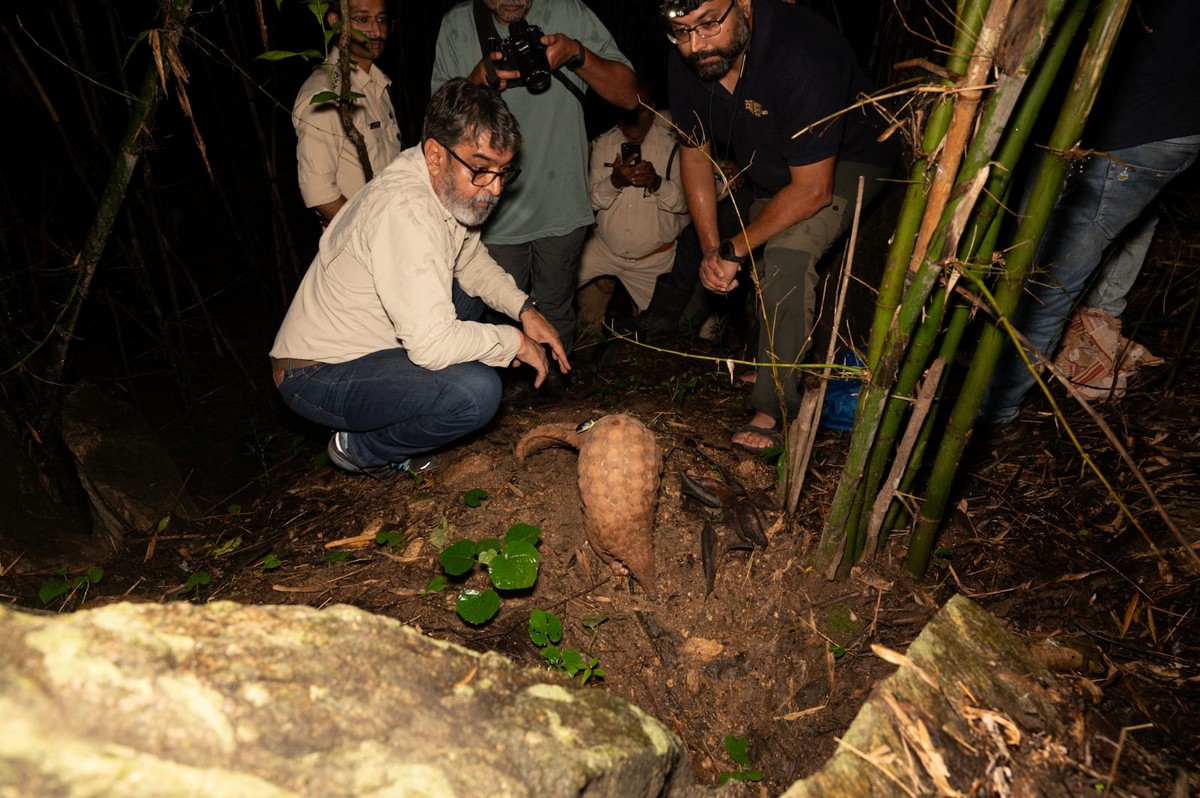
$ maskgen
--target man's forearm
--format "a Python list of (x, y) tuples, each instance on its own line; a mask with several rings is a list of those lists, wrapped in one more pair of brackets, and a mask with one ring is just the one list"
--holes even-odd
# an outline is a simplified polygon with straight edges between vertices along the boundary
[(620, 62), (603, 58), (584, 47), (584, 64), (576, 70), (576, 74), (587, 83), (590, 88), (612, 105), (629, 110), (637, 108), (639, 104), (635, 75), (632, 69)]
[(772, 197), (755, 220), (746, 226), (744, 239), (742, 235), (734, 236), (735, 252), (743, 255), (748, 241), (749, 249), (755, 249), (777, 234), (793, 226), (814, 216), (829, 204), (829, 199), (821, 194), (789, 185)]
[(716, 246), (719, 241), (719, 232), (717, 222), (717, 205), (716, 190), (712, 175), (712, 166), (705, 148), (680, 149), (680, 177), (682, 182), (688, 210), (694, 224), (703, 252)]

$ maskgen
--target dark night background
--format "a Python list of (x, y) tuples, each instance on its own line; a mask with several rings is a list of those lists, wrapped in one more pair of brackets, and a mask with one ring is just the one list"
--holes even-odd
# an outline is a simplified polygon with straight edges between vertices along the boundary
[[(79, 276), (72, 264), (92, 225), (149, 55), (144, 33), (162, 24), (156, 3), (54, 1), (0, 14), (7, 45), (1, 55), (10, 141), (0, 172), (0, 213), (5, 271), (0, 290), (4, 325), (4, 425), (27, 458), (53, 458), (53, 420), (68, 387), (85, 378), (137, 406), (183, 464), (189, 487), (206, 503), (222, 501), (284, 455), (295, 434), (314, 433), (282, 410), (269, 379), (265, 353), (321, 232), (300, 199), (296, 185), (291, 102), (312, 65), (298, 58), (269, 62), (255, 58), (264, 51), (319, 48), (319, 28), (305, 5), (292, 1), (196, 2), (179, 47), (197, 135), (181, 111), (179, 90), (172, 79), (146, 129), (146, 142), (73, 330), (61, 386), (44, 380), (56, 360), (58, 337)], [(943, 16), (912, 0), (898, 4), (866, 0), (814, 0), (809, 5), (841, 26), (880, 86), (892, 82), (891, 64), (914, 55), (931, 55), (932, 45), (906, 31), (899, 14), (908, 5), (924, 27)], [(391, 4), (399, 23), (379, 64), (394, 79), (394, 97), (407, 145), (415, 142), (426, 101), (437, 26), (452, 1)], [(590, 0), (638, 71), (650, 79), (666, 107), (664, 75), (669, 46), (651, 0)], [(587, 107), (591, 136), (612, 124), (602, 102)]]

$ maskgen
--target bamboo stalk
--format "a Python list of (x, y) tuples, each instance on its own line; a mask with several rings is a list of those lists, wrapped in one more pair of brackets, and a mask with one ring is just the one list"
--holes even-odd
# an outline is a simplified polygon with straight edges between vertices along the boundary
[[(1038, 244), (1044, 232), (1066, 174), (1068, 160), (1091, 110), (1113, 47), (1131, 0), (1100, 0), (1089, 37), (1063, 108), (1049, 142), (1050, 155), (1043, 158), (1026, 213), (1019, 226), (995, 295), (997, 313), (1006, 319), (1010, 318), (1020, 298), (1022, 285), (1032, 266)], [(1005, 336), (1000, 327), (988, 326), (985, 330), (950, 418), (946, 433), (930, 474), (928, 491), (913, 533), (907, 560), (908, 570), (918, 578), (923, 576), (974, 421), (993, 370), (1002, 350)]]
[[(881, 355), (862, 392), (851, 445), (814, 560), (814, 568), (829, 575), (835, 573), (835, 563), (846, 549), (847, 535), (858, 538), (858, 531), (851, 526), (863, 504), (860, 488), (868, 462), (901, 361), (908, 349), (912, 331), (923, 316), (925, 303), (944, 270), (940, 255), (941, 246), (947, 246), (952, 252), (966, 221), (966, 213), (973, 205), (987, 175), (987, 168), (984, 164), (969, 181), (965, 191), (956, 193), (955, 200), (940, 204), (946, 210), (934, 245), (937, 251), (921, 250), (923, 258), (898, 310), (889, 320)], [(991, 55), (1004, 27), (1006, 18), (990, 12), (976, 42), (979, 57), (972, 59), (969, 76), (981, 84), (986, 77)], [(956, 113), (953, 122), (956, 128), (946, 136), (949, 141), (958, 141), (961, 131), (969, 130), (973, 121), (973, 117), (965, 117)], [(953, 182), (953, 175), (944, 173), (937, 178), (942, 182)], [(977, 108), (976, 98), (965, 100), (972, 109)], [(1008, 9), (1008, 0), (1001, 0), (999, 8)], [(945, 189), (948, 199), (950, 186)]]
[[(172, 63), (162, 52), (178, 47), (184, 25), (191, 11), (192, 0), (164, 0), (161, 7), (164, 14), (164, 25), (157, 42), (159, 50), (154, 54), (160, 63), (151, 62), (146, 69), (136, 98), (131, 104), (130, 117), (92, 225), (72, 266), (81, 275), (78, 283), (65, 302), (60, 324), (54, 325), (58, 340), (45, 380), (51, 384), (59, 384), (65, 367), (67, 354), (84, 301), (136, 166), (143, 151), (152, 114), (162, 94), (158, 83), (159, 69), (163, 62)], [(43, 412), (39, 426), (48, 422), (48, 416)]]
[[(917, 235), (926, 206), (929, 188), (928, 160), (939, 148), (946, 135), (954, 109), (955, 95), (949, 92), (940, 97), (929, 116), (922, 135), (920, 156), (910, 169), (910, 180), (884, 268), (884, 272), (877, 298), (875, 314), (868, 345), (867, 364), (869, 369), (876, 370), (883, 348), (884, 336), (900, 304)], [(965, 74), (969, 63), (969, 54), (973, 52), (990, 0), (969, 0), (960, 4), (956, 34), (945, 69), (955, 75)], [(949, 88), (955, 84), (947, 79), (943, 84)]]
[(947, 360), (939, 356), (928, 370), (926, 377), (915, 398), (912, 415), (885, 483), (885, 487), (876, 493), (871, 513), (866, 526), (863, 549), (869, 561), (877, 551), (880, 533), (887, 511), (896, 495), (918, 441), (919, 435), (938, 395), (942, 386), (942, 374)]
[[(828, 383), (826, 379), (821, 379), (817, 385), (805, 392), (801, 408), (792, 424), (792, 434), (788, 436), (788, 477), (785, 485), (781, 487), (781, 496), (785, 497), (784, 506), (788, 512), (794, 512), (803, 486)], [(861, 175), (858, 181), (856, 202), (845, 255), (843, 260), (832, 322), (832, 332), (827, 349), (826, 363), (834, 363), (838, 336), (853, 263), (862, 209), (865, 180)], [(812, 400), (808, 399), (810, 391), (814, 395)]]
[[(994, 191), (1005, 191), (1032, 124), (1044, 103), (1045, 91), (1050, 81), (1046, 80), (1027, 96), (1025, 86), (1062, 9), (1063, 0), (1047, 3), (1037, 26), (1018, 24), (1016, 28), (1028, 34), (1017, 61), (1012, 53), (997, 55), (1009, 62), (996, 80), (996, 86), (976, 124), (977, 132), (963, 161), (962, 173), (954, 188), (957, 197), (970, 197), (970, 186), (990, 163), (987, 184)], [(917, 384), (927, 369), (933, 346), (942, 329), (948, 293), (939, 292), (934, 295), (912, 340), (889, 400), (859, 490), (865, 496), (875, 495), (892, 452), (901, 425), (907, 413)], [(958, 246), (961, 259), (968, 262), (980, 243), (977, 232), (969, 232), (962, 245), (939, 238), (930, 251), (935, 258), (950, 246)], [(939, 236), (952, 227), (952, 220), (960, 214), (955, 200), (936, 228)], [(953, 360), (962, 331), (959, 327), (952, 347), (942, 346), (940, 356), (948, 361)], [(980, 208), (987, 208), (990, 200), (991, 213), (983, 218), (994, 221), (997, 202), (993, 195), (979, 201)], [(877, 531), (865, 529), (855, 536), (859, 539), (877, 539)], [(1063, 27), (1056, 38), (1073, 36), (1075, 28)], [(977, 209), (973, 215), (971, 229), (978, 227), (981, 211)], [(1057, 68), (1057, 64), (1043, 65), (1042, 73)], [(1002, 140), (999, 155), (992, 155)], [(978, 268), (967, 263), (959, 268)], [(861, 521), (870, 522), (873, 515)]]
[[(1072, 0), (1071, 4), (1062, 14), (1046, 51), (1038, 61), (1032, 80), (1023, 92), (1020, 102), (997, 151), (996, 164), (960, 249), (960, 258), (967, 271), (978, 272), (989, 267), (991, 254), (995, 249), (1004, 216), (997, 212), (1005, 207), (1005, 200), (1011, 187), (1011, 177), (1026, 146), (1033, 127), (1084, 17), (1089, 0)], [(971, 306), (958, 302), (955, 306), (944, 332), (938, 356), (952, 362), (972, 314)], [(942, 392), (940, 387), (934, 410), (924, 424), (897, 493), (904, 494), (910, 490), (924, 461), (924, 454), (932, 432)], [(882, 529), (894, 529), (899, 516), (906, 508), (895, 501), (882, 521)], [(937, 294), (928, 314), (940, 319), (942, 294)], [(924, 339), (927, 331), (921, 330), (914, 341), (914, 349)], [(878, 539), (881, 547), (887, 538), (881, 535)], [(986, 259), (980, 262), (979, 253), (983, 253)]]

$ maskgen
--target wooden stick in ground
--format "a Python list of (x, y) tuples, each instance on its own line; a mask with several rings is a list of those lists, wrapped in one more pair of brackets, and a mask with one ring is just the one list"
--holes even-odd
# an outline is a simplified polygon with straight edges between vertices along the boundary
[(863, 551), (863, 560), (869, 562), (874, 558), (883, 521), (906, 468), (922, 427), (934, 401), (945, 365), (945, 358), (939, 357), (932, 363), (916, 396), (911, 416), (904, 435), (898, 448), (891, 468), (882, 489), (877, 493), (868, 523)]
[[(788, 438), (788, 477), (782, 493), (786, 497), (783, 504), (788, 513), (795, 510), (807, 471), (827, 385), (827, 379), (820, 379), (817, 385), (806, 391), (796, 418), (792, 423)], [(862, 207), (865, 179), (859, 176), (855, 209), (836, 298), (830, 338), (825, 362), (831, 365), (834, 361), (849, 279), (853, 262)], [(810, 394), (815, 396), (810, 402)]]

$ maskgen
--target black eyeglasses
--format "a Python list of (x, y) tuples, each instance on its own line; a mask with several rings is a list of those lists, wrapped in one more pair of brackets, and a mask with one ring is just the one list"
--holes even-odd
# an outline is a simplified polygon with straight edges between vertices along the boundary
[(374, 17), (365, 15), (350, 16), (350, 21), (357, 27), (361, 29), (367, 29), (374, 23), (379, 29), (389, 31), (393, 29), (395, 25), (395, 20), (389, 16), (383, 15)]
[(502, 186), (506, 186), (515, 181), (521, 172), (520, 167), (510, 167), (501, 171), (483, 169), (473, 167), (458, 155), (449, 146), (442, 144), (452, 157), (466, 168), (472, 174), (471, 183), (478, 187), (486, 187), (491, 185), (498, 177), (501, 181)]
[(709, 39), (719, 35), (722, 29), (722, 25), (734, 7), (736, 0), (732, 0), (724, 13), (717, 19), (704, 22), (692, 27), (668, 26), (667, 31), (667, 38), (672, 44), (681, 45), (690, 42), (693, 33), (703, 39)]

